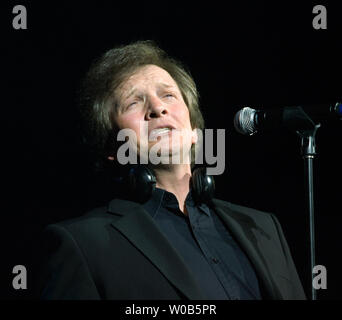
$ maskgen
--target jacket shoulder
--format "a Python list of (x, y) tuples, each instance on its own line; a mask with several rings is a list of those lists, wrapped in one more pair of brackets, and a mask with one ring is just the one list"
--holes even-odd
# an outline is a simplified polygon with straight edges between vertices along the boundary
[(77, 217), (56, 222), (47, 225), (44, 231), (46, 232), (53, 231), (53, 233), (64, 234), (66, 232), (72, 235), (77, 238), (82, 237), (80, 238), (88, 237), (96, 239), (99, 235), (103, 234), (103, 228), (112, 223), (116, 219), (115, 215), (108, 213), (106, 205), (102, 207), (94, 208), (82, 215)]
[(108, 213), (106, 205), (102, 207), (100, 207), (92, 209), (77, 217), (72, 218), (59, 221), (52, 223), (55, 225), (68, 228), (68, 227), (72, 227), (78, 225), (85, 225), (91, 223), (104, 223), (109, 220), (113, 219), (112, 215)]

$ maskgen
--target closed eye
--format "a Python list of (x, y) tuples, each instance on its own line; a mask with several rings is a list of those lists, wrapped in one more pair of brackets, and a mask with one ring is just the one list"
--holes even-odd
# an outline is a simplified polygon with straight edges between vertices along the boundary
[(137, 97), (136, 99), (131, 102), (129, 102), (126, 108), (130, 108), (138, 104), (139, 103), (144, 101), (144, 98), (142, 97)]
[(165, 93), (164, 97), (175, 97), (175, 95), (170, 93), (166, 94)]
[(139, 102), (140, 101), (134, 101), (130, 103), (129, 103), (123, 108), (123, 112), (125, 112), (134, 108), (136, 108)]

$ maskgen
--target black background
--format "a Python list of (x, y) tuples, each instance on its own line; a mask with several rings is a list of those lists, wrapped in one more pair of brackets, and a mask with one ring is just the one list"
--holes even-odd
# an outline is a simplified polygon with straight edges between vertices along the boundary
[[(338, 2), (318, 1), (236, 1), (219, 4), (205, 2), (185, 6), (185, 2), (153, 2), (119, 4), (115, 1), (83, 3), (62, 1), (36, 2), (8, 2), (1, 10), (1, 53), (2, 97), (1, 101), (2, 139), (1, 264), (1, 299), (30, 299), (30, 280), (27, 290), (14, 290), (12, 286), (12, 270), (15, 265), (25, 265), (29, 276), (33, 265), (32, 257), (39, 234), (48, 223), (82, 215), (89, 209), (106, 203), (111, 197), (111, 189), (90, 174), (87, 154), (82, 146), (76, 102), (78, 85), (93, 59), (112, 47), (136, 40), (153, 39), (172, 56), (182, 61), (190, 70), (198, 86), (207, 128), (226, 128), (226, 171), (216, 178), (217, 198), (275, 213), (281, 222), (306, 292), (310, 297), (309, 234), (309, 223), (304, 196), (304, 170), (299, 138), (292, 133), (284, 131), (250, 137), (241, 136), (233, 130), (233, 115), (243, 106), (274, 108), (282, 106), (334, 102), (342, 99), (341, 68), (342, 9)], [(317, 158), (314, 165), (315, 175), (316, 263), (327, 267), (327, 290), (318, 290), (318, 299), (341, 299), (340, 250), (342, 242), (340, 237), (341, 223), (341, 122), (333, 122), (320, 128), (317, 135)], [(315, 30), (312, 26), (313, 14), (312, 9), (317, 3), (327, 7), (328, 30)], [(12, 26), (13, 8), (17, 4), (26, 5), (28, 30), (14, 30)]]

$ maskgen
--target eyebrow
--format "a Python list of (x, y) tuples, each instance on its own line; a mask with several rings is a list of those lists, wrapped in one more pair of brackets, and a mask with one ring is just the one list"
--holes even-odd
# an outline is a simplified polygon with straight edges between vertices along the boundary
[(137, 89), (136, 88), (132, 88), (129, 92), (127, 96), (123, 98), (125, 99), (123, 100), (126, 100), (135, 93)]
[(162, 85), (160, 86), (167, 88), (174, 87), (176, 86), (164, 83), (159, 83), (159, 85)]
[[(132, 96), (137, 90), (138, 89), (133, 87), (129, 92), (125, 98), (124, 96), (124, 100), (126, 100)], [(164, 88), (176, 88), (174, 87), (176, 86), (165, 83), (162, 83), (163, 82), (156, 84)]]

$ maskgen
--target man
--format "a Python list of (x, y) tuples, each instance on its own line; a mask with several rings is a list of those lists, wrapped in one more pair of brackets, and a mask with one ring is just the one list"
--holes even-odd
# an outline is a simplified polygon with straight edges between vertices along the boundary
[[(150, 41), (142, 41), (110, 50), (99, 59), (90, 69), (83, 84), (81, 108), (88, 131), (88, 141), (98, 156), (98, 164), (118, 162), (119, 147), (117, 133), (128, 128), (134, 135), (135, 151), (140, 160), (144, 159), (156, 179), (156, 187), (149, 198), (141, 202), (135, 201), (134, 193), (114, 199), (105, 207), (96, 209), (81, 217), (48, 226), (45, 231), (45, 261), (40, 272), (39, 296), (44, 299), (212, 299), (226, 300), (247, 299), (305, 299), (305, 295), (287, 244), (278, 221), (274, 215), (215, 199), (207, 203), (195, 201), (196, 188), (192, 182), (193, 147), (199, 142), (198, 129), (204, 129), (204, 122), (198, 104), (198, 95), (194, 81), (181, 65)], [(149, 156), (158, 144), (156, 155), (160, 161), (156, 164)], [(147, 130), (140, 130), (143, 125)], [(172, 162), (176, 158), (180, 161)]]

